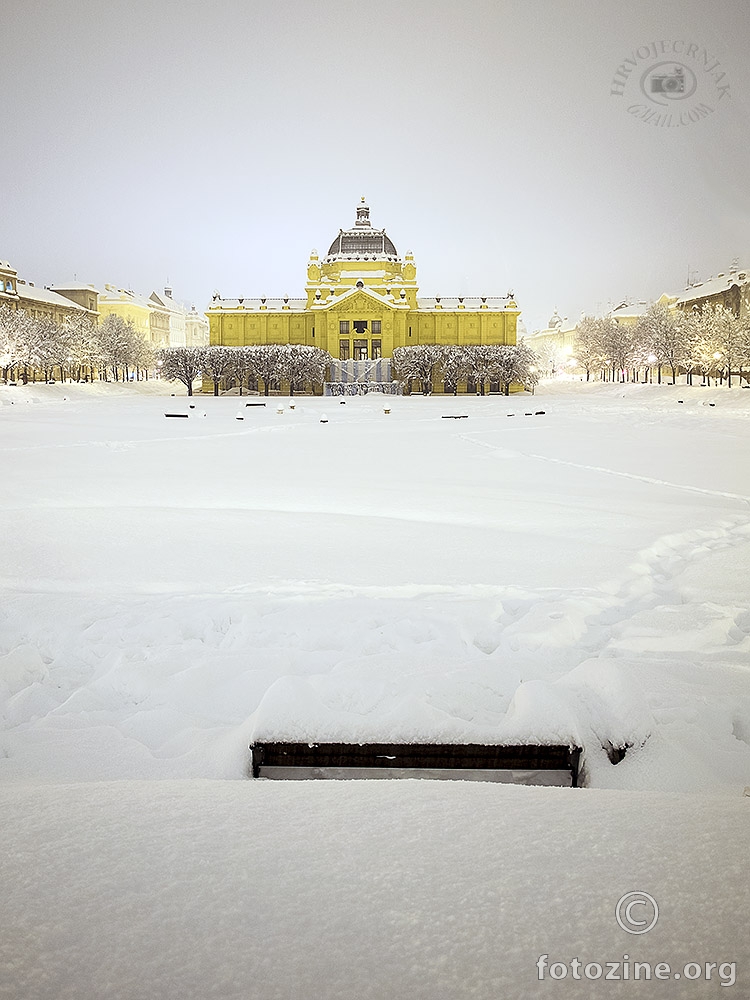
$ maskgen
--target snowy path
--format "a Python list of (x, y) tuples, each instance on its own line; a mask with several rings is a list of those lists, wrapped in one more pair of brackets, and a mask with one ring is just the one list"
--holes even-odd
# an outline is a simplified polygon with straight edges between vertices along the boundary
[[(254, 407), (237, 430), (238, 399), (195, 399), (197, 417), (164, 426), (164, 407), (187, 410), (188, 400), (79, 398), (2, 409), (0, 448), (15, 448), (1, 496), (7, 531), (0, 577), (0, 687), (5, 725), (0, 773), (17, 778), (244, 776), (252, 733), (300, 738), (557, 739), (585, 746), (587, 780), (600, 786), (735, 792), (750, 782), (747, 496), (750, 482), (733, 449), (746, 432), (750, 398), (715, 394), (724, 409), (708, 411), (700, 393), (676, 410), (668, 390), (597, 393), (553, 394), (540, 406), (546, 414), (525, 418), (524, 399), (395, 399), (387, 419), (378, 400), (298, 400), (293, 411)], [(609, 742), (633, 745), (625, 761), (613, 768), (601, 746)], [(442, 421), (452, 411), (470, 412), (469, 421)]]
[[(679, 406), (670, 387), (556, 386), (535, 400), (546, 415), (526, 418), (526, 399), (394, 399), (388, 418), (374, 400), (298, 400), (293, 413), (258, 407), (238, 431), (237, 400), (196, 400), (207, 418), (164, 421), (165, 398), (106, 397), (47, 386), (13, 392), (14, 405), (0, 407), (0, 513), (4, 529), (0, 582), (0, 880), (0, 999), (5, 1000), (285, 1000), (289, 999), (520, 1000), (545, 995), (577, 1000), (652, 994), (683, 1000), (748, 993), (747, 862), (750, 767), (750, 472), (743, 457), (750, 428), (750, 393), (681, 392)], [(361, 739), (572, 740), (584, 746), (586, 790), (534, 789), (465, 782), (247, 782), (247, 744), (254, 734)], [(536, 979), (541, 954), (551, 963), (624, 961), (713, 964), (711, 981), (682, 976), (657, 983)], [(617, 899), (634, 889), (652, 893), (661, 907), (658, 925), (644, 938), (625, 934), (614, 917)], [(609, 742), (632, 747), (616, 767), (606, 755)], [(459, 409), (469, 420), (441, 420)]]

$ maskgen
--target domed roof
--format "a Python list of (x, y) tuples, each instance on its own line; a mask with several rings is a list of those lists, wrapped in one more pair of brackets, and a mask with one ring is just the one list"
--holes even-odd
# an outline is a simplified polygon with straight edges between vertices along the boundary
[(374, 229), (370, 223), (369, 209), (363, 196), (358, 206), (355, 225), (351, 229), (341, 230), (330, 246), (326, 260), (384, 259), (389, 261), (398, 259), (397, 251), (393, 243), (383, 230)]

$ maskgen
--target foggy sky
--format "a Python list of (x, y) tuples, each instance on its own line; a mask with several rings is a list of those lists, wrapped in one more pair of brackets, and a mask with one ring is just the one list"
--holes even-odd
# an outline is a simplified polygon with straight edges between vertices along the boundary
[[(225, 296), (302, 294), (310, 249), (324, 252), (340, 228), (353, 225), (356, 202), (365, 194), (374, 226), (385, 227), (400, 253), (415, 253), (421, 295), (493, 295), (513, 289), (529, 331), (544, 325), (555, 306), (571, 319), (630, 297), (649, 298), (684, 288), (689, 269), (703, 279), (727, 269), (734, 256), (750, 268), (750, 198), (748, 180), (750, 8), (745, 0), (633, 2), (618, 0), (443, 0), (282, 2), (165, 0), (4, 0), (0, 6), (2, 123), (0, 127), (0, 255), (38, 285), (78, 280), (129, 287), (147, 294), (170, 281), (176, 297), (204, 309), (215, 289)], [(625, 111), (633, 100), (610, 95), (613, 74), (629, 52), (653, 41), (678, 39), (707, 48), (719, 61), (731, 90), (706, 119), (684, 127), (654, 128)]]

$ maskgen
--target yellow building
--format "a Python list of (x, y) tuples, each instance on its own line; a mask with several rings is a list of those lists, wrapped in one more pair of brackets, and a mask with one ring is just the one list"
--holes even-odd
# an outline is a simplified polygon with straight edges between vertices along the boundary
[(99, 307), (101, 319), (104, 320), (107, 315), (113, 314), (126, 321), (130, 320), (141, 335), (147, 339), (151, 340), (150, 325), (150, 317), (151, 311), (148, 301), (128, 290), (120, 289), (111, 284), (105, 284), (104, 288), (99, 297)]
[(625, 326), (634, 326), (648, 311), (652, 305), (665, 305), (673, 312), (677, 307), (679, 297), (664, 292), (657, 300), (650, 302), (644, 300), (634, 303), (624, 302), (613, 309), (609, 315), (619, 324)]
[(512, 295), (475, 297), (425, 298), (418, 295), (416, 263), (411, 252), (401, 257), (385, 231), (373, 228), (364, 197), (356, 210), (355, 226), (338, 232), (324, 257), (313, 251), (308, 262), (304, 297), (222, 299), (217, 293), (207, 310), (211, 345), (231, 346), (291, 343), (318, 347), (341, 361), (361, 361), (390, 357), (395, 348), (428, 344), (447, 345), (515, 345), (519, 312)]

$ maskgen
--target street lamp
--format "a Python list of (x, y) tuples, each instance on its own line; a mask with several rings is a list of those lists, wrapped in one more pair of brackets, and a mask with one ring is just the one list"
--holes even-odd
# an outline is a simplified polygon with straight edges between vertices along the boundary
[[(713, 353), (713, 360), (717, 363), (714, 367), (718, 369), (718, 363), (722, 357), (722, 353), (718, 350)], [(715, 382), (717, 378), (717, 376), (715, 373)], [(710, 384), (710, 377), (709, 379), (709, 386)]]
[[(657, 360), (656, 354), (650, 353), (648, 356), (647, 361), (651, 367)], [(649, 372), (649, 382), (652, 383), (653, 381), (653, 373), (650, 367)]]

